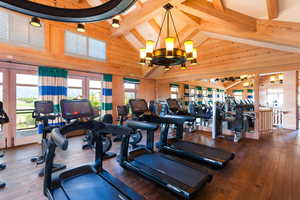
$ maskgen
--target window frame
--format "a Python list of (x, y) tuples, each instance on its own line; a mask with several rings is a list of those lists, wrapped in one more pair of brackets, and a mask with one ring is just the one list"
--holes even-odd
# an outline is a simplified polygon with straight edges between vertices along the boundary
[[(176, 95), (176, 98), (174, 99), (179, 99), (179, 86), (174, 87), (176, 86), (170, 86), (170, 98), (173, 99), (172, 96), (172, 95)], [(176, 91), (172, 91), (173, 88), (176, 88)]]
[[(5, 43), (11, 45), (28, 48), (35, 50), (43, 50), (45, 49), (46, 41), (44, 24), (41, 21), (42, 26), (40, 27), (34, 27), (30, 25), (30, 17), (22, 15), (1, 9), (0, 12), (6, 13), (8, 16), (8, 39), (0, 38), (0, 42)], [(27, 39), (27, 41), (17, 41), (13, 39), (13, 33), (14, 17), (21, 17), (25, 19), (29, 23), (26, 23), (28, 27), (27, 34), (28, 34)], [(38, 28), (43, 31), (42, 32), (41, 34), (43, 42), (42, 42), (41, 46), (35, 45), (33, 44), (35, 43), (31, 43), (31, 30), (34, 28)]]
[(124, 101), (123, 99), (124, 104), (126, 104), (125, 99), (126, 101), (125, 94), (126, 93), (133, 93), (135, 94), (135, 98), (137, 97), (138, 93), (139, 84), (137, 83), (131, 83), (129, 84), (134, 84), (135, 86), (135, 88), (134, 89), (126, 88), (125, 89), (125, 84), (129, 82), (127, 82), (123, 81), (123, 85), (124, 99), (123, 97)]
[[(93, 60), (97, 61), (106, 62), (108, 58), (107, 57), (107, 42), (103, 40), (98, 39), (91, 37), (88, 36), (83, 34), (79, 34), (69, 30), (65, 30), (64, 33), (64, 53), (65, 55), (74, 57), (79, 58)], [(67, 45), (66, 33), (69, 32), (73, 34), (83, 36), (85, 38), (86, 42), (86, 55), (82, 55), (70, 52), (69, 53), (66, 49)], [(92, 56), (89, 55), (89, 39), (95, 40), (101, 42), (103, 42), (105, 47), (104, 52), (105, 50), (104, 60), (103, 58), (99, 58)]]

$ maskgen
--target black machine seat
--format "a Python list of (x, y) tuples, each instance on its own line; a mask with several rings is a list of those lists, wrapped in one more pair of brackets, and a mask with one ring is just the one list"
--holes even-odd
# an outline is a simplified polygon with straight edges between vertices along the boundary
[(235, 155), (234, 153), (228, 152), (222, 149), (208, 146), (206, 145), (193, 143), (188, 141), (178, 140), (174, 139), (176, 140), (169, 140), (168, 142), (171, 148), (173, 148), (175, 152), (176, 151), (181, 153), (184, 155), (186, 154), (187, 157), (189, 157), (200, 160), (202, 159), (203, 162), (208, 162), (216, 166), (223, 167), (226, 165), (229, 160), (233, 160)]
[(138, 129), (145, 130), (154, 131), (158, 129), (159, 125), (154, 123), (150, 123), (139, 121), (132, 120), (128, 120), (126, 126), (127, 124), (127, 127), (134, 129)]

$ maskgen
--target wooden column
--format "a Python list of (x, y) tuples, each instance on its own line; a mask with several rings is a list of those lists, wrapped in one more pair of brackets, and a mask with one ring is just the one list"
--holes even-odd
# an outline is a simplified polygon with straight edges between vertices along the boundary
[(283, 91), (283, 112), (284, 110), (283, 119), (283, 128), (289, 129), (296, 130), (298, 126), (297, 123), (297, 93), (298, 95), (297, 86), (297, 80), (298, 74), (297, 76), (297, 71), (286, 71), (288, 72), (284, 72)]
[(259, 108), (260, 103), (259, 101), (260, 97), (259, 99), (259, 78), (260, 80), (259, 74), (256, 74), (254, 80), (254, 99), (255, 103), (254, 104), (254, 108), (256, 113), (255, 128), (255, 136), (253, 133), (253, 136), (251, 138), (259, 139), (259, 133), (260, 135), (259, 130), (260, 121)]

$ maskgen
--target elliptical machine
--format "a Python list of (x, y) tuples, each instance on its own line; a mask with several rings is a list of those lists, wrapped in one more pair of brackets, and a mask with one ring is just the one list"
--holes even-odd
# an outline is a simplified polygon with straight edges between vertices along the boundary
[[(0, 125), (3, 126), (3, 124), (10, 122), (9, 121), (9, 119), (3, 108), (3, 104), (0, 100)], [(4, 182), (0, 181), (0, 189), (4, 188), (7, 185)], [(7, 166), (3, 163), (1, 163), (0, 166), (0, 170), (4, 170), (6, 167)], [(4, 157), (4, 153), (0, 153), (0, 157)]]
[[(35, 101), (34, 104), (35, 109), (34, 110), (32, 114), (32, 118), (34, 118), (36, 127), (40, 127), (37, 125), (40, 125), (42, 132), (41, 151), (41, 155), (36, 156), (32, 158), (31, 157), (31, 162), (35, 163), (38, 165), (43, 164), (45, 161), (47, 152), (48, 144), (48, 140), (47, 136), (52, 130), (54, 128), (61, 127), (59, 126), (55, 126), (49, 125), (49, 120), (54, 121), (58, 116), (58, 115), (54, 113), (54, 105), (52, 101)], [(52, 171), (55, 172), (66, 168), (66, 165), (54, 163), (53, 166)], [(44, 176), (44, 167), (38, 174), (40, 177)]]
[[(112, 141), (110, 136), (106, 135), (102, 137), (102, 145), (103, 159), (107, 159), (112, 158), (116, 156), (116, 153), (112, 152), (109, 152), (112, 146)], [(96, 147), (96, 143), (94, 135), (91, 130), (87, 130), (87, 131), (86, 135), (84, 139), (85, 143), (82, 147), (82, 149), (86, 150), (87, 149), (95, 149)], [(97, 120), (97, 121), (109, 124), (113, 124), (113, 118), (111, 114), (105, 114), (101, 120)], [(98, 110), (94, 109), (94, 116), (92, 117), (95, 121), (95, 118), (99, 117), (99, 113)]]
[[(128, 121), (129, 110), (129, 106), (127, 105), (119, 105), (117, 106), (118, 120), (117, 118), (118, 124), (119, 126), (123, 126), (124, 123), (127, 119)], [(130, 138), (129, 143), (132, 147), (134, 149), (138, 148), (140, 145), (137, 144), (141, 142), (143, 136), (141, 130), (137, 129), (134, 134), (130, 135)], [(114, 142), (118, 142), (122, 140), (121, 136), (117, 136), (114, 140)]]

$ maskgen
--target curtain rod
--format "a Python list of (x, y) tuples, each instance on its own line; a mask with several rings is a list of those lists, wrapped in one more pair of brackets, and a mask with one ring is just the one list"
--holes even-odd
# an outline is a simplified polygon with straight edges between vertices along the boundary
[[(54, 66), (38, 65), (34, 64), (30, 64), (21, 62), (6, 60), (1, 60), (0, 58), (0, 62), (2, 63), (6, 63), (15, 64), (24, 65), (38, 67), (42, 66), (45, 67), (54, 67)], [(101, 74), (103, 73), (95, 72), (80, 70), (73, 70), (71, 69), (71, 71), (74, 71), (86, 73), (94, 73)], [(69, 70), (70, 70), (70, 69), (66, 69)], [(63, 69), (65, 69), (64, 67)]]

